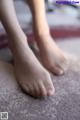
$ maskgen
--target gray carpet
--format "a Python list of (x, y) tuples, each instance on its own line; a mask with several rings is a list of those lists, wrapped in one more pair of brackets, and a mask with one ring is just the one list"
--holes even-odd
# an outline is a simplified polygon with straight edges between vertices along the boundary
[(67, 72), (62, 76), (55, 76), (51, 75), (56, 90), (55, 95), (51, 97), (47, 97), (43, 99), (35, 99), (29, 96), (22, 92), (17, 83), (15, 79), (13, 67), (9, 64), (0, 62), (0, 112), (8, 112), (9, 116), (9, 120), (80, 120), (80, 63), (79, 59), (78, 59), (73, 56), (69, 56), (69, 67)]

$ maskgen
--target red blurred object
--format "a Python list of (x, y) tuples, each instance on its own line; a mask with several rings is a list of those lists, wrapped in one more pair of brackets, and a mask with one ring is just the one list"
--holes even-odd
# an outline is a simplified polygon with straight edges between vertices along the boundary
[[(69, 26), (65, 27), (62, 26), (58, 27), (60, 26), (56, 27), (51, 27), (50, 31), (53, 38), (56, 40), (62, 39), (63, 41), (63, 38), (78, 37), (80, 37), (80, 27)], [(8, 38), (6, 34), (2, 34), (1, 32), (0, 37), (0, 49), (8, 46)], [(34, 35), (31, 33), (26, 33), (26, 29), (25, 32), (28, 37), (29, 42), (32, 42), (34, 39)]]

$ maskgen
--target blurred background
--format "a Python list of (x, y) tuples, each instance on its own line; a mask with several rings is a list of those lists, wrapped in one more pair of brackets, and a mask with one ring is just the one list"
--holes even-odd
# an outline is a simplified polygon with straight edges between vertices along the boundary
[[(47, 20), (50, 27), (51, 34), (61, 49), (77, 56), (80, 56), (80, 3), (74, 4), (60, 4), (56, 3), (56, 0), (45, 0), (45, 4), (46, 14)], [(19, 22), (21, 26), (25, 33), (26, 34), (28, 35), (29, 42), (31, 42), (35, 39), (34, 38), (32, 31), (32, 19), (30, 11), (28, 7), (25, 3), (24, 0), (15, 0), (14, 2), (17, 15)], [(8, 38), (3, 27), (0, 22), (0, 60), (9, 61), (10, 61), (12, 57), (10, 52), (8, 48)], [(77, 0), (79, 3), (80, 1), (80, 0), (79, 1)]]

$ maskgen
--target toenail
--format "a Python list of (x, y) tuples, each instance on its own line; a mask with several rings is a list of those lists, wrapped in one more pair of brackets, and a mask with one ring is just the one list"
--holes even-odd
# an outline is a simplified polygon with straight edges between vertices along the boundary
[(62, 70), (60, 70), (59, 73), (61, 75), (65, 72)]
[(47, 96), (47, 92), (43, 92), (42, 96), (43, 94), (43, 96)]
[(53, 90), (49, 90), (48, 92), (48, 96), (52, 96), (54, 93), (54, 91)]

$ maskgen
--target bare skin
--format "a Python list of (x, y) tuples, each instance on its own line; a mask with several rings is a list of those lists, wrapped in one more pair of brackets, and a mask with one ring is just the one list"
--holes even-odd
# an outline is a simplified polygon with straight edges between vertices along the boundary
[(67, 61), (63, 54), (63, 53), (56, 44), (53, 40), (51, 36), (46, 36), (48, 35), (42, 37), (44, 38), (41, 38), (42, 42), (43, 43), (38, 44), (40, 50), (40, 54), (42, 62), (45, 68), (46, 68), (51, 72), (56, 75), (62, 75), (65, 71), (67, 67)]
[(13, 0), (0, 0), (0, 13), (1, 21), (5, 29), (8, 34), (10, 39), (9, 40), (9, 45), (11, 50), (13, 54), (14, 60), (14, 65), (16, 77), (20, 85), (28, 94), (33, 96), (34, 97), (45, 96), (49, 96), (54, 94), (54, 87), (50, 77), (50, 74), (48, 72), (39, 62), (29, 47), (28, 42), (27, 44), (27, 39), (20, 26), (15, 13), (13, 2)]
[(56, 44), (50, 34), (49, 29), (46, 18), (45, 9), (44, 0), (27, 0), (28, 3), (30, 7), (32, 13), (33, 19), (33, 29), (35, 37), (36, 42), (39, 48), (41, 57), (43, 64), (45, 67), (46, 68), (54, 74), (59, 75), (63, 74), (66, 68), (67, 62), (66, 58), (64, 57), (63, 53), (60, 49)]

